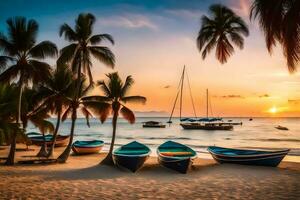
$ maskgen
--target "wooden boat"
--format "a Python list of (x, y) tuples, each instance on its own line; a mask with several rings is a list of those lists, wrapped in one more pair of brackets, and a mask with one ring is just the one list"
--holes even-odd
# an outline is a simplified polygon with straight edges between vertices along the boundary
[(92, 140), (90, 141), (75, 141), (72, 146), (72, 149), (74, 153), (79, 155), (80, 154), (90, 154), (97, 153), (103, 148), (104, 144), (104, 142), (100, 140)]
[[(44, 139), (47, 145), (52, 145), (52, 143), (53, 135), (45, 135), (45, 139), (44, 136), (42, 134), (38, 133), (37, 133), (31, 132), (33, 133), (28, 133), (27, 135), (30, 140), (32, 144), (40, 146), (43, 145), (44, 141)], [(58, 135), (55, 144), (55, 146), (58, 147), (66, 146), (69, 140), (69, 136), (66, 136)]]
[(276, 167), (287, 154), (289, 151), (289, 149), (282, 150), (278, 151), (269, 151), (251, 150), (239, 149), (225, 148), (214, 146), (209, 146), (208, 149), (212, 156), (217, 162), (222, 163), (231, 163), (235, 164), (252, 165), (271, 166)]
[(164, 128), (167, 126), (161, 123), (162, 122), (152, 121), (146, 121), (148, 122), (143, 122), (143, 128)]
[(275, 127), (276, 129), (281, 130), (286, 130), (284, 131), (290, 130), (286, 127), (282, 126), (279, 125)]
[(113, 152), (113, 158), (114, 162), (117, 166), (121, 168), (125, 168), (133, 172), (135, 172), (141, 168), (146, 160), (148, 159), (151, 152), (151, 151), (147, 146), (136, 141), (134, 141), (120, 147)]
[(193, 159), (196, 158), (196, 152), (187, 146), (184, 145), (176, 142), (171, 141), (167, 141), (159, 146), (157, 150), (158, 158), (158, 162), (163, 166), (181, 173), (187, 173), (188, 169), (191, 167)]

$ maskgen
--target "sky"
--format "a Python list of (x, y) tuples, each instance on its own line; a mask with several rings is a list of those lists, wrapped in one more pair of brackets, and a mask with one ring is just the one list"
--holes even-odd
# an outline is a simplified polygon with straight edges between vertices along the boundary
[[(249, 21), (249, 10), (252, 0), (155, 0), (74, 0), (70, 1), (56, 0), (49, 1), (41, 0), (12, 0), (10, 1), (1, 1), (0, 13), (0, 31), (6, 33), (6, 19), (13, 16), (24, 16), (30, 19), (35, 19), (39, 24), (39, 30), (38, 41), (49, 40), (56, 43), (60, 49), (68, 44), (64, 39), (59, 37), (58, 30), (63, 23), (67, 23), (73, 26), (76, 17), (83, 12), (89, 12), (95, 15), (97, 19), (94, 29), (94, 33), (109, 33), (114, 37), (115, 45), (103, 44), (111, 48), (116, 56), (116, 66), (113, 70), (98, 62), (93, 60), (93, 72), (94, 80), (105, 79), (105, 74), (117, 70), (123, 79), (130, 74), (135, 80), (135, 84), (129, 93), (133, 95), (142, 95), (147, 97), (147, 103), (143, 105), (127, 105), (141, 115), (153, 115), (168, 116), (172, 108), (183, 66), (186, 66), (196, 111), (198, 116), (206, 115), (206, 91), (208, 87), (212, 110), (210, 114), (214, 116), (255, 117), (293, 117), (300, 116), (300, 73), (289, 74), (279, 44), (271, 56), (267, 51), (263, 35), (256, 21)], [(244, 49), (240, 50), (236, 48), (234, 54), (223, 66), (216, 60), (214, 51), (203, 61), (196, 45), (196, 37), (201, 25), (200, 21), (201, 15), (207, 15), (210, 4), (221, 3), (229, 7), (244, 19), (249, 26), (250, 34), (245, 40)], [(192, 117), (193, 111), (188, 86), (186, 81), (183, 94), (183, 115)], [(175, 115), (179, 115), (179, 106), (176, 106)], [(100, 94), (99, 90), (95, 89), (94, 94)], [(53, 64), (55, 60), (47, 60)]]

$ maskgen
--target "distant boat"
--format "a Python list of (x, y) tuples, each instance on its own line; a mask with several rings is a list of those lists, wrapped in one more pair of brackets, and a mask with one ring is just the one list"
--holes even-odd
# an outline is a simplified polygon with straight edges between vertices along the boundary
[(146, 121), (148, 122), (143, 122), (143, 128), (165, 128), (166, 126), (167, 125), (160, 123), (162, 122), (152, 121)]
[(197, 122), (189, 122), (181, 123), (180, 125), (185, 129), (191, 129), (210, 130), (233, 130), (234, 127), (232, 126), (237, 125), (242, 125), (242, 123), (238, 123), (232, 122), (232, 120), (229, 122), (223, 122), (223, 120), (222, 118), (218, 118), (208, 117), (209, 97), (208, 93), (208, 89), (207, 88), (206, 93), (207, 101), (206, 118), (202, 118), (194, 121), (199, 121)]
[(250, 118), (249, 121), (253, 121), (253, 118)]
[(279, 125), (275, 127), (276, 129), (281, 130), (286, 130), (284, 131), (290, 130), (286, 127), (282, 126)]
[(209, 146), (208, 149), (212, 156), (217, 162), (222, 163), (230, 163), (237, 164), (250, 165), (271, 166), (276, 167), (287, 154), (290, 150), (288, 149), (277, 151), (266, 151), (252, 150), (238, 149), (226, 148), (214, 146)]
[(127, 144), (120, 147), (113, 152), (113, 158), (114, 162), (118, 167), (125, 168), (133, 172), (135, 172), (141, 168), (146, 160), (148, 159), (151, 152), (151, 151), (147, 146), (136, 141)]
[(74, 153), (79, 155), (80, 154), (90, 154), (97, 153), (103, 148), (104, 144), (104, 142), (100, 140), (92, 140), (90, 141), (75, 141), (72, 146), (72, 149)]
[(196, 158), (196, 152), (187, 146), (184, 145), (176, 142), (171, 141), (167, 141), (158, 147), (157, 152), (158, 156), (158, 160), (161, 165), (167, 168), (177, 171), (181, 173), (187, 173), (188, 169), (191, 167), (193, 158)]
[[(45, 141), (47, 145), (52, 145), (53, 135), (45, 135), (45, 139), (43, 135), (39, 133), (31, 132), (26, 134), (29, 139), (30, 140), (32, 144), (40, 146), (43, 145), (43, 144)], [(58, 147), (66, 146), (68, 142), (69, 138), (69, 136), (66, 136), (58, 135), (56, 139), (55, 146)]]

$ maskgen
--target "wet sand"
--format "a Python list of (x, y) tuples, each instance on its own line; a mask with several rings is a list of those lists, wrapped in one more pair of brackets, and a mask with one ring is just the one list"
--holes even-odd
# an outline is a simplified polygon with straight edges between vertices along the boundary
[[(290, 162), (282, 162), (278, 168), (247, 166), (224, 164), (220, 165), (209, 159), (199, 159), (195, 160), (193, 167), (187, 174), (180, 174), (162, 167), (158, 165), (155, 157), (149, 158), (142, 169), (136, 173), (125, 171), (114, 167), (100, 166), (99, 163), (104, 157), (104, 153), (84, 156), (71, 156), (66, 164), (54, 164), (16, 165), (12, 167), (0, 166), (0, 199), (300, 199), (300, 163)], [(36, 155), (36, 147), (30, 146), (34, 151), (17, 152), (17, 160), (31, 159), (30, 158), (21, 156)], [(0, 157), (2, 157), (8, 152), (5, 150), (0, 150)]]

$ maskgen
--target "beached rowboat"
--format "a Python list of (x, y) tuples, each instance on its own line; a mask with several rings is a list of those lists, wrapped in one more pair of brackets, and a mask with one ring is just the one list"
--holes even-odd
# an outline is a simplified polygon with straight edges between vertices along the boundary
[(72, 151), (76, 154), (90, 154), (97, 153), (101, 150), (104, 145), (104, 142), (100, 140), (92, 140), (90, 141), (75, 141), (72, 146)]
[[(53, 135), (45, 135), (45, 139), (40, 133), (28, 133), (27, 135), (30, 140), (32, 144), (40, 146), (43, 145), (44, 141), (44, 139), (47, 145), (47, 146), (52, 145)], [(69, 136), (66, 136), (58, 135), (56, 139), (55, 146), (58, 147), (66, 146), (69, 140)]]
[(145, 145), (135, 141), (132, 142), (127, 144), (120, 147), (113, 152), (113, 159), (115, 164), (119, 167), (128, 169), (133, 172), (135, 172), (143, 166), (144, 162), (148, 159), (151, 152), (151, 150)]
[(238, 164), (251, 165), (272, 166), (276, 167), (287, 154), (289, 151), (289, 149), (282, 150), (278, 151), (267, 151), (253, 150), (237, 149), (225, 148), (214, 146), (209, 146), (208, 149), (212, 156), (217, 162), (222, 163), (229, 163)]
[(171, 141), (167, 141), (158, 147), (157, 152), (158, 156), (158, 160), (161, 165), (170, 169), (177, 171), (181, 173), (187, 173), (188, 169), (191, 167), (193, 158), (196, 158), (196, 152), (187, 146), (184, 145), (176, 142)]

